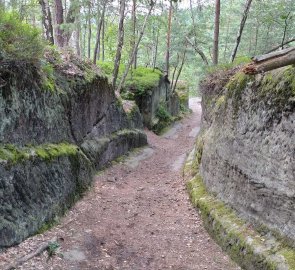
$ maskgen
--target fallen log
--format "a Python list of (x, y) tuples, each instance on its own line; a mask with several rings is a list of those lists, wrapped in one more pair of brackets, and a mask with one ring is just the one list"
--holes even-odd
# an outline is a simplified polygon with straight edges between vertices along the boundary
[(256, 74), (265, 72), (282, 67), (293, 64), (295, 64), (295, 47), (290, 48), (279, 51), (273, 52), (268, 54), (256, 56), (252, 58), (252, 62), (244, 67), (242, 70), (245, 74), (255, 75)]
[(30, 253), (22, 257), (18, 258), (14, 261), (8, 265), (4, 267), (4, 270), (11, 270), (15, 269), (27, 261), (37, 256), (38, 256), (50, 247), (51, 244), (56, 242), (57, 240), (56, 236), (55, 238), (54, 238), (48, 242), (45, 242), (40, 245), (37, 249)]

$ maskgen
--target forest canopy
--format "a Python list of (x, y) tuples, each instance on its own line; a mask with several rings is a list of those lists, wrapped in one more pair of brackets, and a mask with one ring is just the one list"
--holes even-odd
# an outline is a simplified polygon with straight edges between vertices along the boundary
[[(76, 54), (82, 58), (90, 60), (94, 63), (106, 67), (105, 61), (112, 74), (114, 87), (120, 89), (125, 82), (131, 71), (140, 66), (149, 68), (153, 70), (160, 69), (172, 82), (176, 80), (187, 81), (192, 89), (196, 89), (199, 78), (214, 65), (227, 66), (233, 62), (237, 63), (249, 61), (250, 57), (295, 44), (295, 0), (229, 0), (219, 1), (185, 0), (181, 1), (159, 0), (122, 0), (118, 1), (104, 0), (0, 0), (0, 59), (25, 59), (34, 60), (41, 56), (45, 45), (54, 46), (61, 49), (69, 48)], [(120, 66), (124, 66), (124, 71), (120, 70)]]

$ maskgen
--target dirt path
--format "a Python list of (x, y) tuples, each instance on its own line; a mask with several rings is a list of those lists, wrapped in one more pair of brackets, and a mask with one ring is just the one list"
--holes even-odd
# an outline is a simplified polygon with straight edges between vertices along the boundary
[(183, 163), (192, 147), (194, 140), (199, 128), (201, 108), (198, 99), (192, 100), (193, 114), (175, 125), (169, 132), (160, 137), (148, 132), (149, 147), (132, 154), (128, 159), (109, 168), (97, 175), (94, 187), (67, 215), (58, 226), (43, 234), (27, 240), (17, 247), (9, 249), (6, 253), (2, 254), (2, 263), (12, 258), (33, 249), (43, 241), (56, 236), (64, 239), (61, 245), (61, 251), (64, 257), (55, 256), (46, 262), (46, 254), (36, 258), (23, 265), (20, 269), (46, 269), (84, 270), (105, 269), (152, 270), (173, 269), (177, 270), (204, 269), (221, 269), (226, 270), (239, 269), (221, 250), (211, 239), (203, 227), (198, 212), (192, 208), (188, 199), (181, 170)]

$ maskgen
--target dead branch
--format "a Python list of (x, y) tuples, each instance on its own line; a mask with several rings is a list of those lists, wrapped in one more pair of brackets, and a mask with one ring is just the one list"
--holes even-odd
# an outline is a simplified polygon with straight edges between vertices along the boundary
[(27, 261), (41, 254), (46, 250), (49, 248), (50, 244), (51, 244), (57, 241), (57, 238), (55, 237), (48, 242), (42, 243), (37, 249), (30, 253), (22, 257), (17, 258), (16, 260), (5, 267), (4, 266), (4, 270), (10, 270), (15, 269)]

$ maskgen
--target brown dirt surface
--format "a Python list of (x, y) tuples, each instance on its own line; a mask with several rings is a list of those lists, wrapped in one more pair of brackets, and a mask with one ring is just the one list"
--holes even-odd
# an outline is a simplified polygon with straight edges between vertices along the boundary
[(112, 270), (116, 269), (141, 270), (160, 270), (164, 269), (187, 270), (197, 269), (224, 270), (239, 269), (210, 237), (204, 228), (199, 213), (190, 204), (182, 175), (182, 166), (193, 145), (200, 123), (201, 108), (199, 99), (191, 99), (193, 113), (178, 123), (164, 135), (158, 136), (147, 130), (149, 146), (131, 153), (125, 160), (117, 162), (97, 175), (93, 187), (67, 214), (58, 225), (43, 234), (37, 235), (28, 239), (19, 245), (8, 249), (0, 254), (0, 268), (17, 258), (34, 250), (44, 242), (56, 237), (60, 238), (60, 247), (55, 255), (49, 258), (46, 252), (26, 262), (17, 269), (76, 270)]

